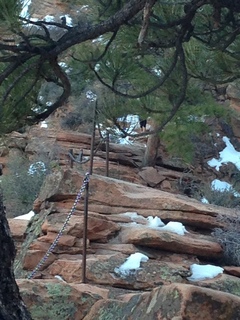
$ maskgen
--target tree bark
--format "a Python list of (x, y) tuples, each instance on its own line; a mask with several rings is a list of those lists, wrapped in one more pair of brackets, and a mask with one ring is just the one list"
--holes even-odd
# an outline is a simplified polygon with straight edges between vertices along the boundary
[[(157, 133), (149, 135), (147, 142), (147, 145), (145, 153), (143, 158), (142, 165), (143, 167), (148, 166), (154, 166), (156, 163), (157, 158), (158, 154), (158, 150), (160, 143), (159, 133), (157, 131)], [(152, 121), (151, 119), (151, 130), (153, 130), (153, 131), (158, 128), (158, 126), (153, 119)]]
[(0, 320), (30, 320), (32, 319), (30, 314), (27, 310), (20, 296), (19, 290), (14, 277), (13, 268), (13, 264), (16, 253), (16, 251), (13, 240), (10, 233), (10, 229), (6, 218), (2, 199), (2, 195), (0, 193), (0, 247), (1, 245), (0, 254)]

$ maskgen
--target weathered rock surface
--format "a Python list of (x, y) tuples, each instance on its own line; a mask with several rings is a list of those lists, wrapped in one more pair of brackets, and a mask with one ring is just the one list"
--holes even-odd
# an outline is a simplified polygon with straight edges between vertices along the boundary
[[(238, 213), (234, 210), (205, 204), (184, 196), (174, 194), (173, 185), (182, 178), (182, 173), (160, 168), (145, 168), (139, 169), (126, 167), (117, 172), (118, 160), (128, 164), (137, 162), (141, 151), (114, 145), (111, 146), (110, 178), (102, 176), (105, 172), (105, 159), (104, 145), (94, 161), (94, 174), (90, 177), (89, 190), (86, 272), (87, 284), (82, 283), (84, 214), (84, 193), (75, 207), (73, 215), (69, 217), (73, 204), (85, 178), (84, 173), (88, 171), (88, 163), (83, 165), (80, 171), (76, 165), (70, 170), (67, 152), (71, 147), (76, 154), (83, 148), (85, 156), (89, 155), (90, 136), (77, 133), (64, 133), (49, 129), (47, 133), (43, 131), (36, 139), (38, 128), (32, 128), (32, 137), (15, 137), (30, 156), (34, 154), (41, 139), (46, 152), (60, 158), (60, 165), (46, 180), (39, 195), (34, 204), (35, 216), (31, 221), (9, 219), (11, 230), (18, 249), (18, 259), (15, 270), (17, 278), (23, 278), (33, 270), (44, 256), (51, 245), (58, 238), (57, 244), (51, 251), (47, 260), (34, 274), (34, 280), (18, 280), (24, 300), (35, 319), (44, 319), (45, 314), (51, 315), (51, 319), (85, 319), (128, 319), (214, 319), (239, 319), (235, 317), (239, 309), (240, 283), (238, 269), (226, 267), (223, 275), (203, 281), (191, 282), (187, 279), (191, 275), (190, 266), (194, 263), (204, 264), (209, 263), (218, 265), (222, 256), (222, 248), (211, 235), (213, 228), (224, 226), (217, 218), (218, 214), (233, 218)], [(159, 217), (165, 224), (173, 220), (184, 224), (188, 232), (184, 236), (149, 226), (148, 216)], [(118, 269), (130, 255), (138, 252), (147, 255), (149, 260), (141, 263), (140, 268), (127, 274), (120, 274)], [(67, 301), (65, 306), (57, 304), (53, 306), (56, 300)], [(37, 303), (33, 303), (33, 297), (37, 298)], [(60, 276), (62, 280), (53, 279)], [(75, 300), (79, 294), (81, 299)], [(67, 219), (68, 223), (62, 228)], [(122, 178), (118, 180), (111, 177)]]
[(101, 297), (97, 294), (93, 294), (77, 290), (77, 289), (63, 282), (56, 279), (44, 281), (45, 280), (18, 280), (17, 282), (19, 286), (21, 295), (34, 320), (52, 319), (61, 320), (72, 319), (81, 320), (86, 316), (91, 308)]
[[(121, 320), (181, 320), (240, 320), (240, 272), (238, 267), (224, 267), (224, 274), (213, 279), (190, 283), (187, 279), (191, 263), (217, 263), (222, 253), (222, 249), (211, 236), (211, 232), (214, 227), (221, 227), (222, 223), (217, 220), (217, 214), (233, 216), (237, 213), (229, 209), (211, 206), (175, 194), (180, 181), (190, 185), (195, 178), (192, 173), (185, 174), (181, 163), (177, 172), (169, 169), (177, 167), (176, 160), (163, 158), (161, 167), (139, 169), (144, 150), (144, 146), (122, 146), (110, 144), (109, 177), (138, 184), (137, 185), (95, 175), (106, 175), (106, 161), (105, 144), (101, 143), (93, 164), (93, 175), (90, 182), (86, 273), (88, 284), (82, 283), (83, 223), (84, 206), (81, 200), (58, 242), (46, 262), (36, 275), (40, 280), (18, 280), (21, 294), (34, 320)], [(71, 166), (68, 154), (70, 148), (76, 156), (82, 148), (85, 157), (90, 155), (90, 135), (59, 130), (50, 125), (46, 131), (38, 126), (32, 127), (27, 134), (13, 133), (9, 136), (6, 143), (0, 146), (0, 163), (5, 174), (9, 155), (24, 151), (30, 159), (34, 159), (34, 155), (39, 152), (47, 156), (54, 166), (63, 168), (48, 178), (39, 197), (35, 202), (34, 210), (38, 213), (31, 222), (9, 219), (10, 228), (19, 252), (16, 274), (20, 278), (33, 270), (57, 236), (67, 218), (83, 179), (83, 173), (89, 170), (89, 163), (81, 165), (74, 164), (75, 170), (65, 170)], [(61, 15), (70, 14), (74, 23), (83, 19), (89, 9), (76, 8), (72, 1), (44, 0), (31, 2), (31, 9), (35, 18), (42, 19), (47, 15), (54, 15), (59, 23)], [(183, 236), (146, 227), (148, 216), (159, 217), (166, 223), (170, 221), (182, 222), (190, 233)], [(149, 258), (148, 262), (141, 263), (141, 268), (123, 277), (114, 271), (134, 252), (145, 253)], [(228, 87), (227, 92), (232, 108), (240, 112), (239, 82)], [(222, 142), (213, 141), (206, 151), (206, 145), (199, 152), (204, 151), (203, 160), (217, 155)], [(232, 121), (234, 135), (240, 140), (240, 121), (235, 116)], [(200, 180), (205, 172), (201, 163), (196, 170)], [(225, 173), (213, 171), (213, 177), (226, 176), (231, 170)], [(63, 116), (61, 107), (55, 114), (56, 118)], [(53, 278), (60, 275), (64, 282)], [(167, 192), (154, 190), (145, 186), (156, 188)], [(100, 143), (97, 136), (95, 147)]]
[[(82, 320), (117, 319), (128, 319), (155, 320), (159, 319), (172, 320), (182, 319), (203, 320), (222, 319), (235, 320), (239, 319), (240, 309), (240, 298), (233, 295), (218, 291), (186, 284), (173, 284), (160, 286), (155, 288), (149, 292), (128, 293), (119, 291), (118, 295), (113, 298), (111, 296), (110, 290), (95, 286), (83, 285), (69, 285), (61, 281), (53, 280), (44, 281), (42, 280), (18, 280), (20, 291), (24, 301), (35, 320), (43, 320), (47, 314), (48, 319), (56, 319), (60, 320), (71, 319)], [(37, 308), (36, 301), (41, 305), (41, 309)]]
[(122, 232), (121, 237), (122, 243), (131, 243), (137, 245), (164, 250), (177, 253), (183, 253), (195, 255), (198, 257), (207, 258), (211, 257), (212, 260), (218, 258), (222, 257), (222, 249), (220, 245), (210, 237), (200, 235), (196, 236), (195, 234), (188, 233), (183, 236), (170, 232), (163, 231), (160, 229), (152, 229), (148, 227), (138, 227), (135, 226), (126, 228)]
[[(222, 248), (211, 235), (212, 228), (223, 225), (216, 218), (219, 213), (230, 217), (236, 215), (236, 211), (215, 206), (207, 205), (180, 195), (175, 195), (143, 186), (98, 175), (91, 175), (89, 189), (89, 202), (86, 277), (89, 283), (105, 286), (119, 287), (131, 290), (150, 290), (160, 285), (175, 283), (187, 283), (191, 264), (211, 262), (217, 264), (222, 255)], [(84, 175), (75, 170), (63, 169), (57, 171), (47, 178), (37, 200), (39, 211), (36, 220), (31, 223), (31, 230), (30, 235), (26, 229), (27, 239), (31, 234), (32, 239), (27, 247), (22, 252), (22, 266), (28, 273), (34, 268), (56, 238), (68, 216), (76, 196), (83, 182)], [(65, 227), (56, 247), (54, 247), (47, 263), (37, 271), (36, 276), (49, 279), (59, 275), (68, 283), (80, 284), (82, 280), (82, 265), (84, 216), (83, 193), (81, 201), (76, 205), (76, 210)], [(195, 283), (202, 287), (206, 286), (238, 295), (238, 278), (225, 274), (215, 279)], [(129, 255), (137, 252), (143, 253), (150, 258), (147, 262), (141, 263), (141, 269), (124, 277), (116, 271), (120, 265), (124, 263)], [(147, 218), (149, 215), (161, 218), (163, 222), (175, 221), (182, 222), (188, 231), (185, 235), (179, 235), (169, 231), (164, 231), (159, 228), (149, 227)], [(18, 277), (22, 275), (22, 271), (18, 268), (16, 272)], [(34, 239), (34, 223), (36, 231)]]
[(181, 284), (173, 284), (156, 288), (149, 293), (128, 295), (122, 296), (122, 301), (106, 300), (108, 301), (100, 300), (94, 305), (84, 320), (88, 320), (107, 319), (107, 317), (110, 319), (139, 319), (146, 320), (151, 319), (155, 320), (159, 319), (170, 320), (187, 319), (195, 320), (230, 319), (239, 319), (239, 306), (240, 298), (234, 296), (229, 294), (225, 294), (213, 290), (196, 287), (191, 285)]

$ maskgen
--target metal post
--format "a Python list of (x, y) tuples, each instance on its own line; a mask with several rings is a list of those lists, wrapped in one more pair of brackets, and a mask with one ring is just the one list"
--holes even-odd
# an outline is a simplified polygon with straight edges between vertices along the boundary
[(94, 109), (93, 122), (92, 133), (91, 142), (90, 159), (90, 165), (89, 174), (91, 175), (93, 171), (93, 163), (94, 153), (95, 137), (96, 118), (97, 112), (97, 100), (96, 100)]
[(108, 178), (109, 174), (109, 133), (107, 130), (106, 139), (106, 175)]
[[(71, 156), (69, 157), (70, 159), (70, 168), (73, 168), (73, 160)], [(73, 156), (73, 149), (69, 149), (69, 153)]]
[(82, 283), (86, 283), (86, 265), (87, 247), (87, 236), (88, 218), (88, 207), (89, 189), (89, 182), (87, 182), (85, 190), (84, 209), (84, 220), (83, 237), (83, 241), (82, 260)]

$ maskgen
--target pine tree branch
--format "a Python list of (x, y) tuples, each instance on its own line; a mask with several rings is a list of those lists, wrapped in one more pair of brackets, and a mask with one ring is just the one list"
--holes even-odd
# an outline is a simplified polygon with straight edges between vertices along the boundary
[(100, 77), (99, 73), (92, 67), (91, 68), (91, 69), (94, 73), (99, 81), (113, 92), (118, 95), (126, 98), (133, 99), (141, 98), (153, 92), (163, 85), (169, 77), (170, 75), (173, 71), (177, 63), (178, 57), (178, 52), (176, 49), (171, 66), (168, 69), (163, 77), (158, 81), (155, 81), (158, 83), (154, 86), (153, 86), (149, 89), (138, 94), (132, 95), (123, 93), (115, 89), (114, 86), (110, 85)]
[(35, 116), (32, 120), (35, 121), (42, 121), (45, 119), (51, 114), (58, 108), (64, 104), (69, 97), (71, 93), (71, 85), (67, 76), (63, 70), (62, 70), (57, 61), (57, 58), (53, 58), (49, 60), (49, 62), (53, 71), (62, 84), (63, 89), (63, 93), (61, 95), (57, 100), (57, 101), (50, 106), (47, 107), (47, 110)]

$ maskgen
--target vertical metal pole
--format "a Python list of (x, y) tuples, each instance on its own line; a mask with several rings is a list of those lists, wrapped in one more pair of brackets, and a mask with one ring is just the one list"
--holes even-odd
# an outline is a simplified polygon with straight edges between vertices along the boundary
[(106, 175), (108, 178), (109, 174), (109, 133), (107, 130), (106, 139)]
[[(70, 168), (73, 168), (73, 160), (69, 155), (70, 161)], [(73, 156), (73, 149), (69, 149), (69, 153)]]
[[(88, 218), (88, 208), (89, 188), (89, 183), (87, 182), (85, 191), (84, 210), (84, 220), (83, 237), (83, 241), (82, 262), (82, 283), (86, 283), (86, 267), (87, 247), (87, 238)], [(97, 100), (96, 100), (94, 109), (93, 120), (92, 134), (91, 141), (90, 162), (89, 174), (91, 175), (93, 171), (93, 161), (94, 155), (95, 135), (96, 120), (97, 110)]]
[(82, 163), (83, 159), (83, 149), (80, 149), (79, 158), (80, 163)]
[(93, 171), (93, 163), (94, 153), (95, 137), (96, 118), (97, 112), (97, 101), (96, 99), (95, 105), (93, 118), (93, 122), (92, 133), (91, 142), (90, 159), (90, 165), (89, 174), (91, 175)]
[(87, 236), (88, 218), (88, 207), (89, 189), (89, 182), (87, 182), (85, 190), (84, 209), (84, 219), (83, 238), (83, 242), (82, 261), (82, 283), (86, 283), (86, 265), (87, 247)]

